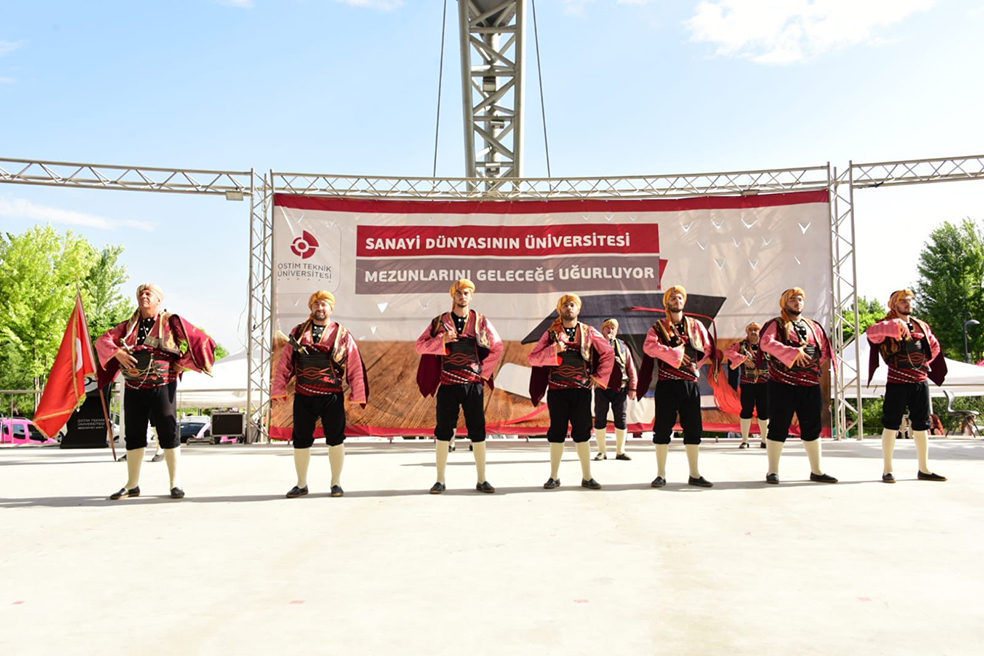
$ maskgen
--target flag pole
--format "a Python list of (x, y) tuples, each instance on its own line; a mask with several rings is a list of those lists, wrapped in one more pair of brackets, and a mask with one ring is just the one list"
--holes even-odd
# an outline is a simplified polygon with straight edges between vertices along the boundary
[[(105, 396), (102, 389), (97, 387), (97, 392), (100, 398), (108, 433), (110, 446), (111, 446), (113, 461), (116, 462), (116, 455), (114, 439), (111, 420), (110, 420)], [(106, 387), (111, 387), (111, 385)]]
[[(97, 360), (96, 384), (96, 390), (99, 395), (106, 425), (113, 461), (116, 462), (116, 455), (114, 437), (112, 429), (112, 423), (110, 419), (105, 396), (102, 389), (98, 385), (98, 372), (99, 364)], [(81, 304), (81, 291), (80, 282), (77, 276), (76, 281), (77, 295)], [(91, 351), (91, 343), (87, 345)]]

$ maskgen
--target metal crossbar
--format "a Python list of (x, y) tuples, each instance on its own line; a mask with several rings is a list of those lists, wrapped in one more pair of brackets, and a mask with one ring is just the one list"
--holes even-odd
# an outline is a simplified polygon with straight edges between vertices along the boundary
[(827, 166), (784, 169), (621, 177), (583, 178), (503, 178), (495, 189), (485, 189), (483, 178), (421, 178), (359, 176), (301, 173), (272, 172), (273, 182), (280, 193), (371, 198), (446, 200), (521, 200), (611, 198), (649, 198), (772, 193), (825, 189), (829, 187)]
[(272, 172), (261, 176), (252, 171), (229, 171), (109, 165), (0, 158), (0, 183), (226, 196), (231, 199), (249, 198), (250, 230), (248, 381), (248, 405), (261, 413), (268, 411), (272, 341), (273, 257), (272, 201), (275, 192), (355, 198), (442, 200), (642, 199), (787, 192), (830, 189), (832, 202), (830, 218), (833, 315), (832, 338), (839, 363), (833, 375), (835, 435), (847, 436), (848, 412), (856, 415), (859, 438), (864, 434), (859, 402), (861, 387), (859, 347), (856, 341), (854, 367), (844, 361), (843, 328), (851, 322), (858, 337), (854, 190), (904, 184), (917, 184), (984, 179), (984, 155), (973, 156), (871, 163), (850, 163), (842, 173), (824, 166), (726, 172), (591, 178), (498, 178), (491, 187), (485, 177), (457, 178), (391, 177)]
[(853, 187), (858, 188), (874, 188), (886, 185), (923, 184), (940, 182), (984, 179), (984, 155), (870, 163), (852, 163), (853, 177)]
[(231, 192), (244, 194), (249, 193), (251, 173), (247, 171), (227, 171), (129, 166), (57, 162), (16, 159), (0, 159), (0, 182), (48, 186), (217, 195), (227, 195)]

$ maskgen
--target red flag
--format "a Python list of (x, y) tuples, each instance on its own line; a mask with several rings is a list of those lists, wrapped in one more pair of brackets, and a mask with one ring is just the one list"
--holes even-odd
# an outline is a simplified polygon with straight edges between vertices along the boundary
[(75, 309), (72, 314), (35, 414), (34, 422), (38, 429), (48, 437), (54, 436), (65, 425), (72, 414), (85, 401), (85, 378), (96, 373), (96, 366), (81, 298), (78, 293)]

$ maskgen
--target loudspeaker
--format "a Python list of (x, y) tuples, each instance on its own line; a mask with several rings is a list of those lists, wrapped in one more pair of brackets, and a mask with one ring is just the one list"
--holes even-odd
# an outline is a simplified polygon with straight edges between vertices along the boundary
[(227, 436), (233, 436), (238, 437), (244, 435), (245, 421), (244, 413), (240, 412), (216, 412), (211, 415), (211, 434), (216, 437)]

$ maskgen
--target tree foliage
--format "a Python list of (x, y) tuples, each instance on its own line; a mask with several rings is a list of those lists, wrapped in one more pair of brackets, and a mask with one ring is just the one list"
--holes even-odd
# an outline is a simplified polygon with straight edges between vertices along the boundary
[[(870, 300), (865, 297), (858, 298), (858, 316), (860, 329), (862, 334), (872, 325), (883, 319), (886, 313), (885, 307), (877, 300)], [(849, 321), (844, 326), (844, 344), (848, 343), (854, 338), (854, 330), (853, 323), (850, 319), (854, 316), (853, 309), (849, 309), (843, 314)]]
[[(125, 266), (119, 261), (123, 252), (123, 246), (108, 246), (99, 250), (81, 236), (69, 231), (63, 234), (48, 226), (36, 226), (20, 234), (0, 233), (0, 389), (40, 389), (51, 368), (75, 302), (76, 290), (81, 292), (91, 338), (96, 339), (107, 330), (130, 317), (135, 305), (133, 299), (120, 290), (128, 278)], [(29, 414), (34, 402), (34, 396), (13, 399), (21, 413)], [(228, 354), (222, 346), (216, 346), (217, 359)]]
[(125, 318), (130, 309), (118, 290), (126, 277), (125, 267), (118, 262), (123, 247), (113, 246), (99, 250), (82, 237), (70, 231), (62, 234), (49, 226), (36, 226), (19, 235), (8, 233), (0, 235), (0, 389), (36, 389), (50, 370), (75, 301), (76, 289), (81, 292), (92, 337)]
[[(919, 279), (917, 283), (914, 313), (931, 325), (947, 357), (964, 360), (963, 340), (964, 322), (970, 318), (984, 322), (984, 235), (977, 223), (968, 218), (959, 224), (947, 222), (932, 232), (920, 255), (918, 267)], [(969, 349), (976, 362), (984, 350), (984, 326), (968, 328)]]

